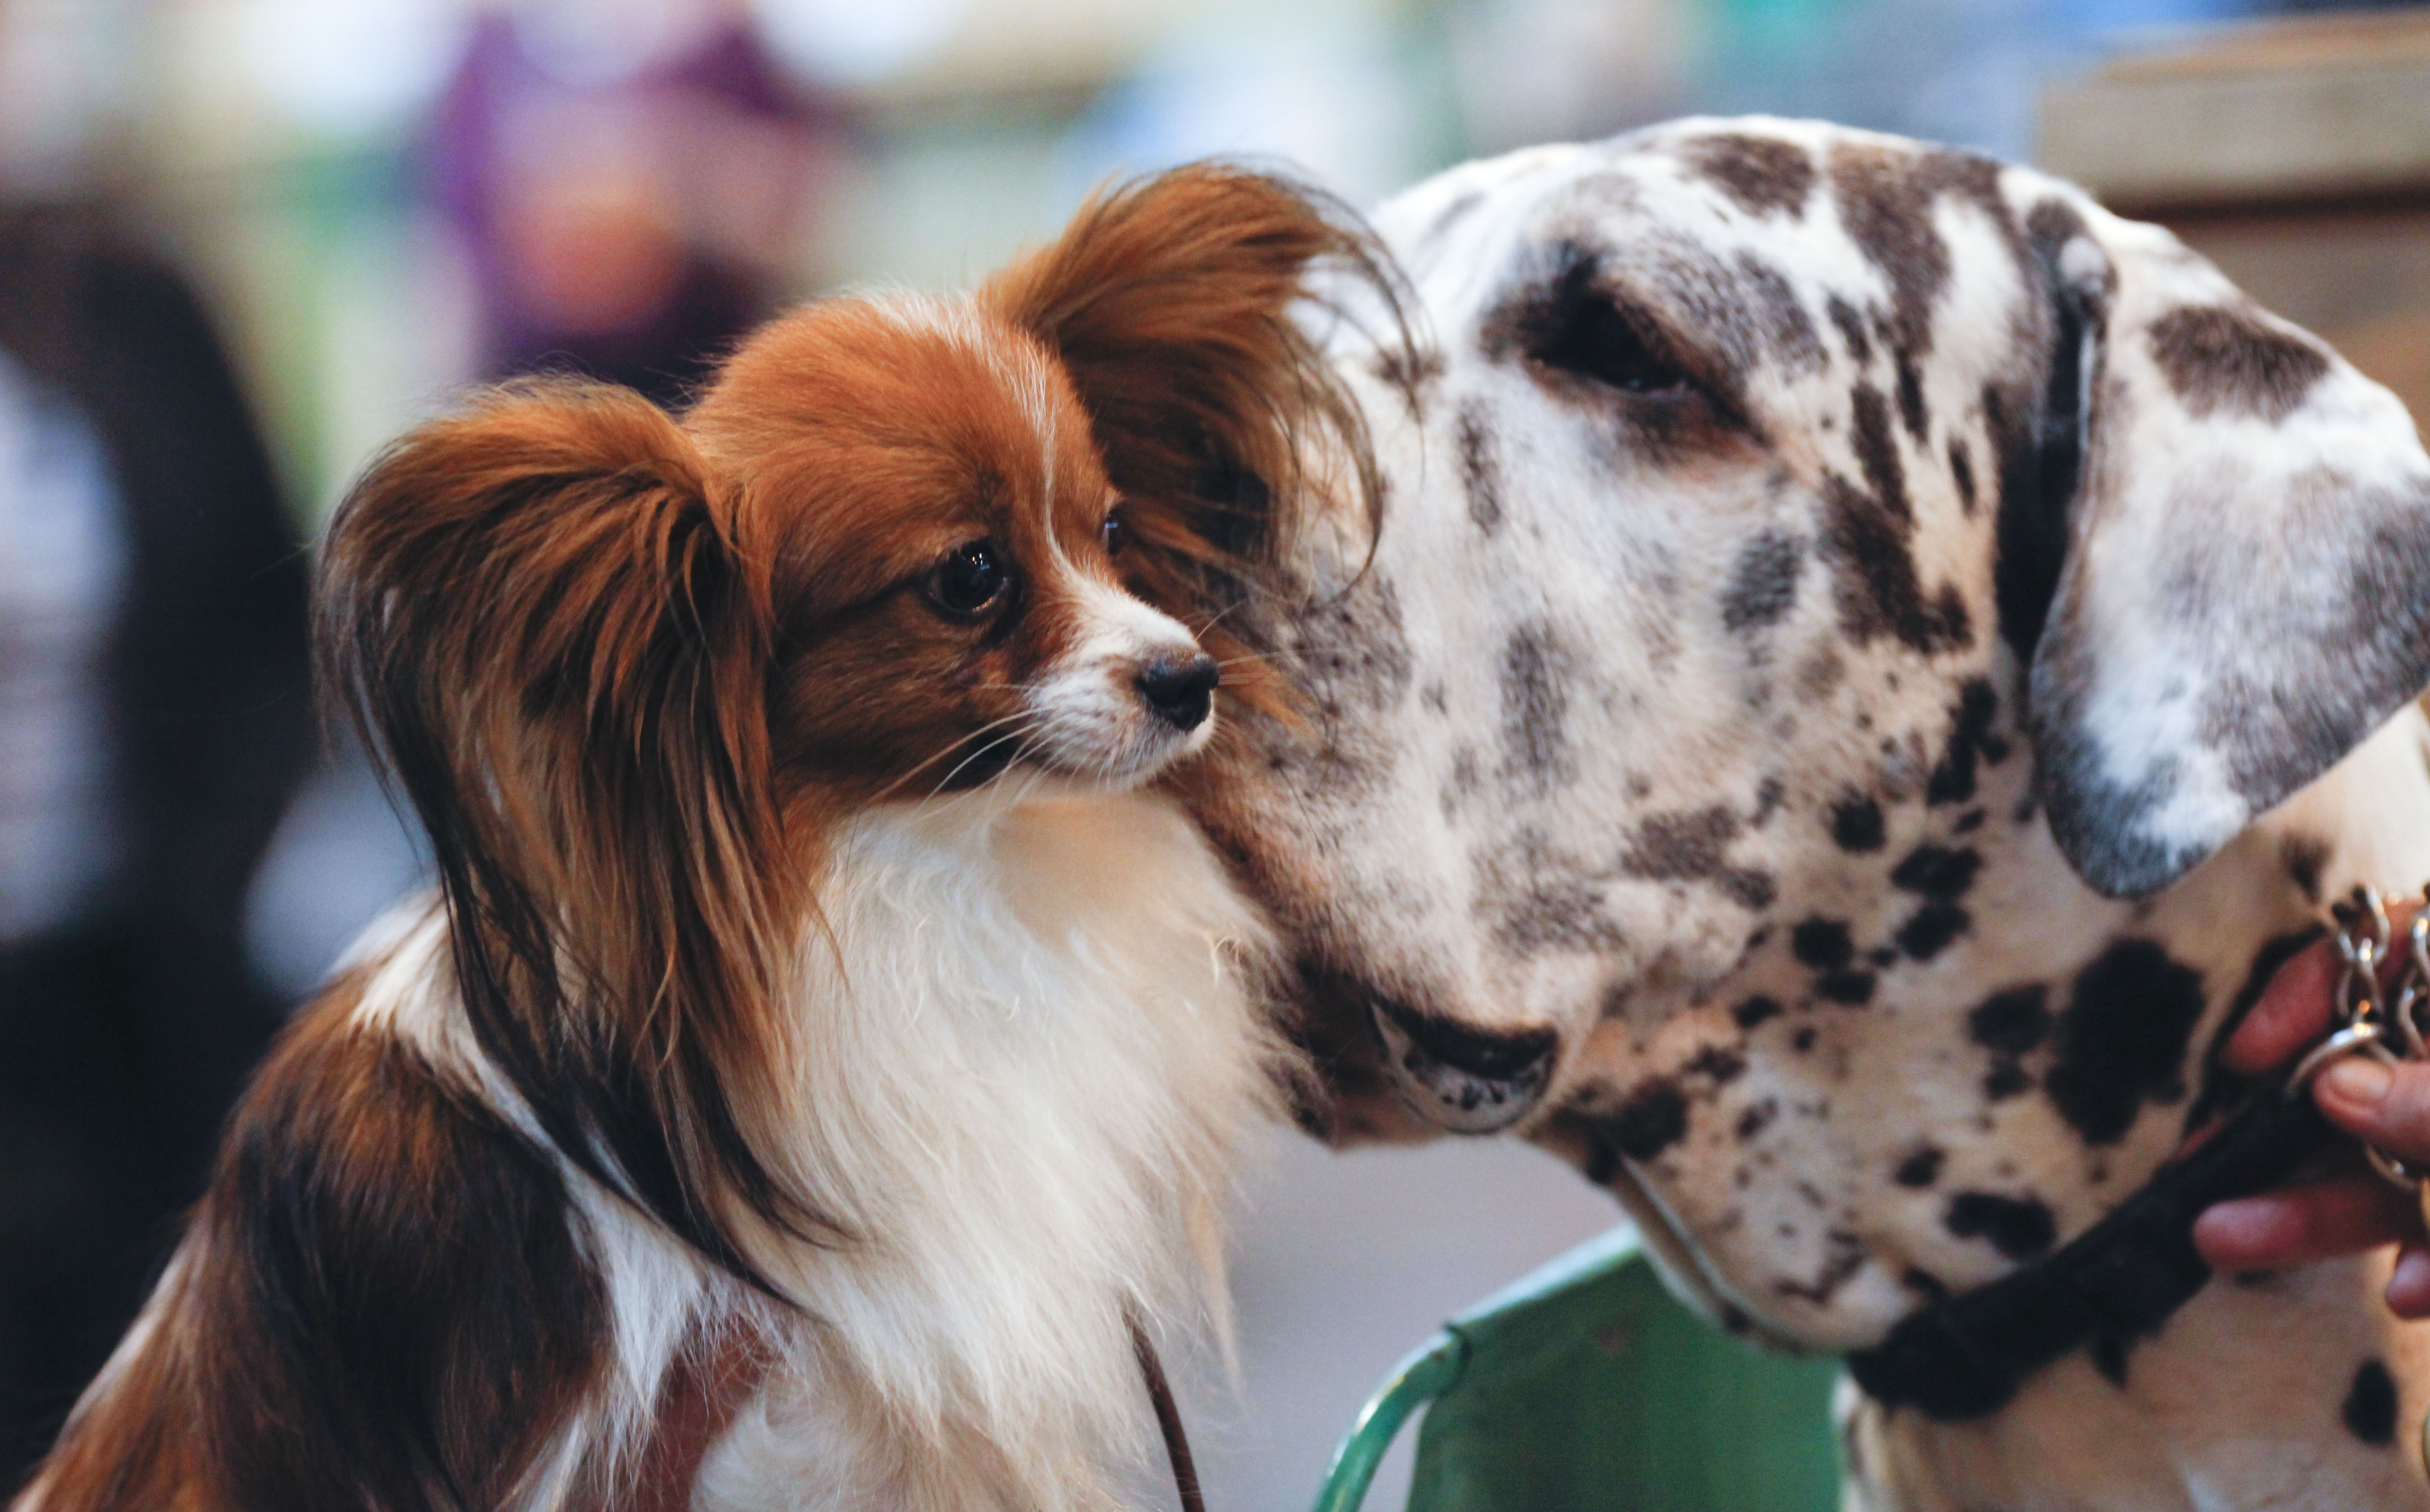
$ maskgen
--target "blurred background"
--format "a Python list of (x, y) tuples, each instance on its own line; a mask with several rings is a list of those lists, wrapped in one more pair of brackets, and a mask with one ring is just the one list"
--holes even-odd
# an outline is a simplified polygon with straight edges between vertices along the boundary
[[(40, 1449), (165, 1253), (244, 1067), (357, 928), (418, 879), (419, 856), (357, 757), (318, 743), (304, 682), (304, 543), (374, 449), (471, 381), (539, 364), (587, 369), (673, 400), (736, 332), (786, 302), (854, 284), (957, 285), (1049, 233), (1103, 177), (1217, 152), (1287, 159), (1360, 206), (1461, 158), (1705, 110), (1811, 114), (2039, 159), (2184, 232), (2267, 303), (2329, 335), (2423, 412), (2430, 396), (2430, 12), (2336, 13), (2260, 0), (0, 0), (0, 1494)], [(1600, 1195), (1530, 1150), (1485, 1141), (1336, 1155), (1284, 1138), (1243, 1196), (1243, 1389), (1202, 1383), (1194, 1421), (1215, 1506), (1303, 1505), (1354, 1408), (1390, 1363), (1443, 1315), (1616, 1220)]]

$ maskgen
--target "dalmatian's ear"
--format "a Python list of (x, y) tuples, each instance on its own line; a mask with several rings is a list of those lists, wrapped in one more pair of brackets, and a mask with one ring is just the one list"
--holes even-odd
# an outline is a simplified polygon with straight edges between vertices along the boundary
[(2072, 194), (2045, 200), (2028, 221), (2056, 311), (2052, 369), (2039, 405), (2039, 479), (2003, 506), (2000, 591), (2003, 623), (2030, 665), (2029, 705), (2042, 801), (2057, 841), (2088, 883), (2111, 897), (2154, 893), (2339, 759), (2430, 682), (2430, 465), (2404, 406), (2305, 332), (2265, 312), (2163, 229), (2112, 217)]

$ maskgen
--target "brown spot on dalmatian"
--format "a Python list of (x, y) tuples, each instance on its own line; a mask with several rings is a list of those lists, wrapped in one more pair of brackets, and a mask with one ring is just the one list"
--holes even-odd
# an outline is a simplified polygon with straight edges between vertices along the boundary
[(1956, 1238), (1984, 1238), (2005, 1258), (2021, 1261), (2047, 1251), (2056, 1239), (2056, 1221), (2049, 1208), (2038, 1200), (1969, 1190), (1953, 1196), (1944, 1216), (1944, 1226)]
[(2113, 1144), (2124, 1137), (2146, 1101), (2166, 1103), (2184, 1095), (2183, 1068), (2189, 1039), (2205, 1007), (2201, 975), (2171, 958), (2156, 941), (2129, 939), (2112, 946), (2078, 973), (2070, 1003), (2056, 1023), (2056, 1062), (2043, 1078), (2044, 1091), (2063, 1117), (2090, 1145)]
[(2340, 1421), (2358, 1441), (2373, 1447), (2386, 1447), (2394, 1443), (2399, 1403), (2395, 1383), (2386, 1365), (2376, 1357), (2365, 1359), (2358, 1368), (2340, 1408)]
[(1456, 437), (1469, 515), (1481, 533), (1490, 536), (1499, 532), (1504, 517), (1498, 464), (1494, 451), (1494, 442), (1480, 403), (1471, 398), (1460, 405), (1456, 426)]
[(1913, 508), (1905, 486), (1904, 467), (1896, 441), (1890, 433), (1887, 407), (1878, 390), (1860, 384), (1852, 392), (1852, 443), (1868, 487), (1888, 514), (1903, 524), (1912, 525)]
[(2280, 862), (2289, 878), (2303, 892), (2307, 900), (2317, 906), (2322, 900), (2322, 872), (2332, 853), (2332, 843), (2317, 837), (2290, 834), (2282, 839), (2279, 849)]
[[(1759, 346), (1791, 377), (1822, 372), (1828, 359), (1811, 318), (1788, 278), (1777, 268), (1742, 250), (1736, 258), (1739, 306), (1763, 340)], [(1758, 343), (1744, 341), (1745, 357), (1752, 357)]]
[(1722, 600), (1723, 621), (1726, 629), (1740, 635), (1776, 623), (1787, 615), (1794, 605), (1802, 559), (1801, 548), (1794, 539), (1768, 528), (1756, 534), (1741, 550)]
[(1651, 816), (1639, 825), (1629, 851), (1619, 859), (1619, 869), (1629, 876), (1664, 881), (1712, 880), (1725, 894), (1750, 910), (1759, 910), (1772, 903), (1776, 886), (1773, 877), (1757, 870), (1730, 867), (1725, 860), (1726, 850), (1741, 830), (1741, 822), (1729, 806), (1717, 805), (1703, 809)]
[(1719, 188), (1750, 215), (1800, 215), (1817, 178), (1816, 167), (1806, 150), (1792, 142), (1735, 133), (1723, 133), (1692, 138), (1681, 145), (1678, 156), (1689, 168)]
[(1918, 1148), (1903, 1158), (1892, 1173), (1892, 1178), (1899, 1186), (1911, 1188), (1927, 1188), (1937, 1181), (1945, 1158), (1945, 1153), (1937, 1146), (1926, 1144)]
[(1821, 541), (1825, 555), (1839, 571), (1835, 594), (1843, 631), (1860, 646), (1889, 635), (1923, 655), (1970, 647), (1973, 639), (1971, 615), (1956, 585), (1945, 585), (1938, 598), (1927, 604), (1906, 540), (1911, 522), (1891, 515), (1880, 502), (1835, 474), (1825, 478), (1825, 528)]
[(2309, 341), (2264, 324), (2254, 311), (2236, 307), (2188, 307), (2153, 321), (2147, 335), (2151, 354), (2189, 412), (2203, 418), (2223, 408), (2279, 423), (2302, 404), (2313, 386), (2330, 370), (2327, 357)]
[(1500, 671), (1500, 692), (1505, 756), (1503, 775), (1539, 796), (1573, 779), (1575, 768), (1567, 749), (1566, 722), (1570, 697), (1568, 684), (1577, 663), (1574, 655), (1549, 626), (1539, 624), (1518, 630), (1504, 646)]
[(1828, 171), (1842, 226), (1889, 284), (1891, 300), (1885, 335), (1893, 351), (1917, 360), (1931, 350), (1931, 320), (1935, 303), (1950, 278), (1951, 257), (1933, 222), (1934, 206), (1944, 193), (1953, 193), (1979, 208), (2014, 249), (2022, 249), (2022, 238), (1998, 187), (2000, 165), (1988, 159), (1950, 151), (1917, 153), (1849, 141), (1834, 148)]
[(1855, 854), (1865, 854), (1880, 850), (1886, 842), (1886, 823), (1881, 808), (1872, 798), (1859, 794), (1842, 799), (1832, 810), (1831, 826), (1834, 841), (1841, 850)]
[(1423, 414), (1423, 395), (1445, 372), (1445, 360), (1440, 350), (1433, 347), (1413, 348), (1398, 343), (1386, 346), (1373, 360), (1372, 370), (1379, 380), (1402, 392), (1409, 404), (1413, 414)]

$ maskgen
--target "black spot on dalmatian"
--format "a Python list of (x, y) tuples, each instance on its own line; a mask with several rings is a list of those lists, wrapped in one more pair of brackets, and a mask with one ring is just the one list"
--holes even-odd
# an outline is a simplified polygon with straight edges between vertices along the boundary
[(1927, 604), (1906, 540), (1913, 522), (1891, 514), (1881, 502), (1834, 474), (1825, 477), (1825, 526), (1821, 542), (1824, 555), (1839, 570), (1835, 594), (1843, 631), (1860, 646), (1889, 635), (1923, 655), (1972, 645), (1972, 617), (1955, 584), (1945, 585), (1938, 598)]
[(1903, 1159), (1893, 1171), (1893, 1180), (1900, 1186), (1912, 1188), (1929, 1188), (1937, 1181), (1945, 1158), (1945, 1153), (1937, 1146), (1926, 1144), (1918, 1148)]
[(1921, 373), (1908, 354), (1901, 352), (1896, 360), (1896, 391), (1901, 421), (1915, 442), (1921, 447), (1928, 441), (1929, 418), (1924, 403)]
[(1974, 832), (1987, 819), (1987, 810), (1977, 807), (1961, 814), (1952, 827), (1953, 834), (1961, 836)]
[(1837, 293), (1827, 299), (1826, 312), (1834, 326), (1839, 330), (1852, 362), (1859, 371), (1871, 363), (1872, 345), (1862, 314)]
[(1965, 910), (1949, 904), (1935, 902), (1924, 905), (1901, 926), (1894, 937), (1898, 948), (1915, 961), (1930, 960), (1970, 927), (1971, 919)]
[(1997, 695), (1988, 680), (1974, 677), (1963, 686), (1958, 706), (1953, 711), (1953, 731), (1943, 756), (1927, 780), (1926, 805), (1936, 806), (1963, 803), (1974, 797), (1979, 761), (1996, 765), (2009, 753), (2006, 742), (1990, 734), (1998, 705)]
[(1762, 828), (1777, 811), (1785, 796), (1785, 785), (1776, 776), (1766, 776), (1758, 782), (1754, 810), (1748, 822), (1750, 828)]
[(1575, 656), (1549, 626), (1540, 624), (1518, 630), (1504, 646), (1499, 676), (1505, 757), (1504, 774), (1539, 796), (1573, 779), (1573, 760), (1568, 751), (1565, 723), (1570, 704), (1569, 682), (1575, 669)]
[(1948, 457), (1954, 483), (1958, 492), (1963, 512), (1970, 519), (1977, 507), (1977, 488), (1971, 452), (1963, 439), (1952, 437), (1948, 449)]
[(2043, 985), (2036, 984), (1995, 993), (1969, 1012), (1967, 1022), (1969, 1035), (1975, 1042), (1993, 1054), (2012, 1057), (2022, 1056), (2039, 1047), (2047, 1039), (2053, 1022), (2046, 1005), (2047, 991)]
[(2120, 1335), (2105, 1333), (2094, 1338), (2089, 1347), (2089, 1355), (2097, 1371), (2113, 1386), (2122, 1389), (2126, 1386), (2131, 1340)]
[(1671, 1079), (1656, 1076), (1638, 1085), (1617, 1109), (1592, 1122), (1589, 1143), (1606, 1152), (1599, 1161), (1591, 1153), (1587, 1174), (1599, 1185), (1606, 1185), (1619, 1171), (1618, 1157), (1642, 1161), (1653, 1159), (1686, 1136), (1689, 1105), (1685, 1092)]
[(2155, 940), (2128, 939), (2115, 944), (2078, 973), (2070, 1003), (2056, 1025), (2056, 1062), (2043, 1078), (2044, 1090), (2062, 1116), (2091, 1145), (2112, 1144), (2124, 1137), (2145, 1101), (2167, 1102), (2184, 1094), (2182, 1072), (2189, 1041), (2205, 1007), (2201, 975), (2174, 960)]
[(1504, 517), (1498, 464), (1494, 453), (1494, 442), (1481, 405), (1473, 399), (1462, 402), (1455, 427), (1469, 515), (1481, 533), (1490, 536), (1500, 529)]
[(2016, 1198), (1978, 1191), (1966, 1191), (1954, 1196), (1942, 1220), (1947, 1230), (1957, 1238), (1985, 1238), (2001, 1255), (2011, 1260), (2025, 1260), (2049, 1249), (2056, 1238), (2056, 1221), (2048, 1206), (2031, 1198)]
[(2201, 1086), (2187, 1113), (2183, 1130), (2189, 1134), (2238, 1104), (2256, 1084), (2255, 1080), (2227, 1068), (2222, 1058), (2226, 1044), (2260, 999), (2270, 981), (2286, 963), (2326, 934), (2326, 927), (2316, 924), (2270, 939), (2254, 955), (2247, 975), (2204, 1051)]
[(1842, 850), (1858, 855), (1877, 851), (1886, 843), (1886, 827), (1884, 816), (1878, 805), (1872, 797), (1853, 795), (1840, 801), (1832, 810), (1832, 833), (1835, 843)]
[(1899, 958), (1900, 951), (1893, 946), (1880, 946), (1869, 951), (1866, 959), (1875, 967), (1886, 969), (1895, 964)]
[(2182, 402), (2198, 418), (2223, 409), (2279, 423), (2302, 404), (2311, 389), (2329, 370), (2328, 358), (2309, 341), (2268, 325), (2251, 309), (2233, 307), (2194, 307), (2178, 309), (2152, 323), (2147, 335), (2150, 351)]
[(2330, 842), (2317, 837), (2289, 834), (2282, 839), (2279, 849), (2280, 861), (2287, 873), (2311, 903), (2318, 905), (2322, 900), (2322, 872), (2334, 849)]
[(1936, 902), (1955, 903), (1970, 889), (1981, 865), (1980, 854), (1972, 849), (1951, 849), (1933, 844), (1919, 845), (1893, 869), (1889, 879), (1900, 889), (1922, 895)]
[(1846, 966), (1853, 958), (1854, 947), (1850, 930), (1846, 922), (1816, 917), (1807, 919), (1795, 925), (1791, 933), (1791, 950), (1796, 959), (1806, 966), (1825, 970)]
[(1741, 1030), (1752, 1030), (1760, 1024), (1779, 1015), (1783, 1011), (1780, 1004), (1770, 996), (1750, 996), (1733, 1009), (1733, 1020)]
[(1905, 486), (1904, 466), (1895, 440), (1890, 432), (1886, 404), (1878, 390), (1861, 383), (1852, 392), (1852, 442), (1867, 484), (1881, 506), (1895, 520), (1911, 525), (1914, 512)]
[(2340, 1420), (2351, 1434), (2362, 1443), (2374, 1447), (2387, 1447), (2394, 1442), (2399, 1403), (2395, 1383), (2386, 1365), (2378, 1358), (2368, 1358), (2358, 1368), (2340, 1409)]
[(1767, 1098), (1748, 1106), (1741, 1114), (1736, 1126), (1736, 1138), (1739, 1143), (1750, 1142), (1773, 1122), (1779, 1111), (1777, 1100)]
[(1792, 1037), (1791, 1043), (1792, 1049), (1801, 1054), (1809, 1052), (1817, 1040), (1816, 1031), (1810, 1026), (1799, 1028)]
[(1769, 626), (1783, 619), (1794, 605), (1802, 559), (1801, 548), (1794, 539), (1768, 528), (1755, 535), (1740, 552), (1722, 601), (1723, 626), (1736, 635)]
[(1876, 979), (1872, 972), (1844, 969), (1822, 972), (1815, 981), (1814, 991), (1819, 998), (1849, 1006), (1860, 1006), (1870, 1002), (1876, 987)]
[(1922, 1296), (1927, 1301), (1936, 1303), (1946, 1299), (1952, 1294), (1948, 1286), (1936, 1275), (1917, 1268), (1910, 1268), (1902, 1274), (1901, 1284)]
[(2034, 1087), (2033, 1076), (2016, 1060), (1997, 1057), (1984, 1078), (1983, 1090), (1986, 1100), (1994, 1103), (2020, 1096)]
[(1722, 133), (1689, 139), (1678, 149), (1681, 159), (1691, 170), (1723, 190), (1739, 208), (1755, 215), (1799, 215), (1818, 177), (1813, 160), (1802, 147), (1787, 141), (1735, 133)]
[(1685, 1071), (1707, 1078), (1717, 1087), (1728, 1084), (1744, 1072), (1746, 1066), (1745, 1056), (1738, 1051), (1720, 1045), (1706, 1045), (1686, 1063)]

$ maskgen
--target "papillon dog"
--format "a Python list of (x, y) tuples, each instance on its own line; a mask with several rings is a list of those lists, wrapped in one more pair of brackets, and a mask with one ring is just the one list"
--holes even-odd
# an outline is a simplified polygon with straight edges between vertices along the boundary
[(1266, 1009), (1267, 934), (1167, 789), (1235, 716), (1291, 718), (1290, 692), (1221, 622), (1282, 555), (1313, 490), (1373, 488), (1363, 432), (1298, 307), (1320, 263), (1386, 277), (1365, 236), (1306, 191), (1252, 172), (1200, 164), (1099, 196), (1061, 236), (962, 298), (869, 297), (811, 304), (749, 337), (679, 421), (629, 391), (558, 379), (507, 386), (392, 445), (339, 509), (323, 547), (316, 613), (327, 676), (429, 833), (439, 887), (374, 927), (286, 1035), (233, 1119), (210, 1188), (147, 1308), (74, 1414), (19, 1512), (268, 1512), (580, 1507), (1101, 1509), (1122, 1506), (1156, 1457), (1141, 1338), (1223, 1332), (1223, 1217), (1234, 1159), (1295, 1068)]

